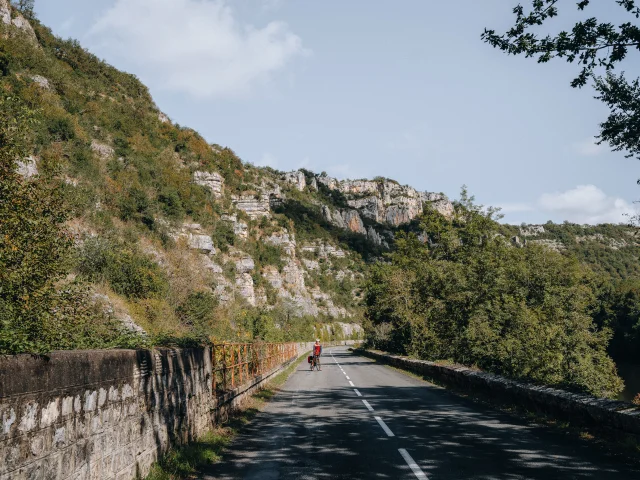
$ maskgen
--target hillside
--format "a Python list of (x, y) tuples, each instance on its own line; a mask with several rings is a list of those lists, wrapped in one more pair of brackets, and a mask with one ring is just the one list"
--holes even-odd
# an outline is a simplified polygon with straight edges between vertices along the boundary
[(71, 259), (57, 286), (81, 283), (99, 312), (134, 332), (163, 337), (213, 336), (217, 338), (287, 338), (312, 336), (315, 323), (321, 335), (358, 336), (362, 314), (360, 288), (367, 262), (379, 257), (392, 244), (395, 228), (416, 218), (428, 202), (446, 214), (452, 205), (442, 194), (424, 193), (386, 179), (343, 181), (305, 171), (284, 173), (243, 163), (230, 148), (206, 142), (197, 132), (174, 123), (156, 107), (146, 87), (134, 77), (105, 64), (74, 41), (60, 40), (35, 19), (27, 20), (0, 0), (0, 62), (4, 115), (10, 114), (9, 98), (28, 109), (29, 130), (26, 153), (16, 166), (22, 181), (55, 191), (65, 206), (64, 230), (72, 235)]
[[(382, 259), (403, 265), (395, 235), (410, 262), (402, 270), (408, 273), (425, 258), (412, 259), (415, 253), (439, 245), (432, 240), (449, 228), (454, 238), (465, 230), (454, 212), (477, 211), (466, 198), (451, 203), (442, 193), (422, 192), (386, 178), (340, 180), (305, 170), (281, 172), (243, 162), (230, 148), (208, 142), (193, 130), (173, 123), (155, 104), (146, 87), (134, 77), (105, 64), (74, 41), (60, 40), (35, 19), (26, 20), (0, 0), (0, 108), (4, 122), (0, 125), (1, 197), (12, 201), (0, 203), (0, 351), (8, 353), (68, 348), (185, 344), (205, 340), (294, 340), (320, 336), (325, 339), (362, 336), (374, 317), (382, 330), (366, 334), (386, 338), (388, 327), (407, 312), (393, 316), (380, 299), (364, 298), (377, 288), (375, 280)], [(568, 224), (510, 226), (484, 222), (473, 239), (502, 235), (511, 247), (541, 245), (585, 265), (597, 275), (587, 280), (593, 297), (581, 303), (585, 319), (593, 318), (598, 328), (610, 327), (614, 333), (609, 352), (617, 358), (635, 361), (640, 344), (637, 305), (640, 301), (637, 228), (618, 225), (583, 226)], [(405, 233), (413, 231), (420, 242), (407, 251)], [(510, 249), (528, 255), (543, 259), (540, 249)], [(383, 280), (392, 283), (409, 281), (403, 274)], [(496, 250), (518, 264), (523, 258)], [(468, 277), (462, 276), (452, 283), (461, 288)], [(587, 278), (585, 271), (576, 269), (575, 278)], [(394, 297), (408, 300), (417, 290)], [(422, 321), (414, 311), (405, 318)], [(416, 313), (424, 300), (417, 298)], [(404, 336), (406, 325), (396, 332)], [(407, 348), (403, 337), (397, 344)]]
[(637, 226), (605, 224), (597, 225), (580, 225), (567, 222), (563, 224), (554, 224), (549, 222), (543, 225), (523, 225), (519, 227), (508, 227), (508, 231), (514, 242), (524, 244), (542, 244), (562, 253), (574, 256), (589, 266), (598, 274), (611, 277), (615, 281), (633, 278), (640, 278), (640, 239)]

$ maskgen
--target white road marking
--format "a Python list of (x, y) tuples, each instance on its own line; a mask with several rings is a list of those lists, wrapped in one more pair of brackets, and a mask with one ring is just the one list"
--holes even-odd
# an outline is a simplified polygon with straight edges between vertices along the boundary
[(355, 386), (352, 381), (349, 381), (350, 384), (353, 388)]
[(345, 379), (350, 380), (350, 377), (348, 376), (345, 377), (347, 378)]
[(428, 480), (427, 476), (415, 462), (408, 452), (404, 449), (401, 448), (397, 450), (402, 456), (417, 478), (423, 480)]
[(357, 396), (361, 397), (363, 395), (356, 389), (354, 389), (354, 390), (357, 395)]
[(362, 401), (366, 407), (369, 411), (374, 411), (374, 410), (371, 406), (368, 401), (363, 399)]
[(395, 436), (393, 433), (385, 423), (379, 416), (376, 416), (374, 417), (381, 427), (389, 437), (393, 437)]

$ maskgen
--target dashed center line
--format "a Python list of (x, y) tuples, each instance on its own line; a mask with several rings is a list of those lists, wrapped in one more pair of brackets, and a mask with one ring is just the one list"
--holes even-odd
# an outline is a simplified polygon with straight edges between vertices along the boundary
[(374, 410), (367, 400), (365, 400), (363, 399), (362, 401), (366, 407), (369, 411), (374, 411)]
[(374, 417), (381, 427), (384, 430), (388, 437), (392, 437), (396, 436), (394, 434), (385, 423), (379, 416), (376, 416)]
[(427, 476), (416, 463), (410, 455), (405, 449), (400, 448), (398, 451), (402, 456), (417, 478), (423, 480), (428, 480)]
[(347, 378), (345, 379), (350, 380), (350, 377), (348, 376), (345, 377)]
[(352, 381), (349, 381), (349, 383), (353, 388), (355, 386)]
[(354, 389), (354, 390), (357, 395), (357, 396), (361, 397), (362, 395), (359, 391), (358, 389)]

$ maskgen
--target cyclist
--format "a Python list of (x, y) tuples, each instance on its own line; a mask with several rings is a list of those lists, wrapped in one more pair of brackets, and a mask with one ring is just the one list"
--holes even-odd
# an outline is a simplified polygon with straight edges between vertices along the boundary
[(320, 369), (321, 371), (320, 357), (322, 353), (322, 347), (320, 344), (320, 340), (316, 338), (315, 344), (313, 348), (313, 360), (317, 366), (319, 371)]

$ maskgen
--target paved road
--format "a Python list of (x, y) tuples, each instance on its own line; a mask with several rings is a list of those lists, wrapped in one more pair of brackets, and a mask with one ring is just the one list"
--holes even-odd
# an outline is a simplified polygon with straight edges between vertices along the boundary
[(301, 364), (268, 406), (236, 440), (223, 462), (210, 468), (202, 478), (209, 479), (418, 479), (438, 480), (487, 479), (586, 479), (627, 480), (640, 479), (640, 468), (607, 455), (596, 447), (542, 427), (532, 426), (510, 416), (477, 405), (430, 384), (408, 376), (347, 351), (345, 347), (325, 348), (322, 372), (310, 372), (306, 363)]

